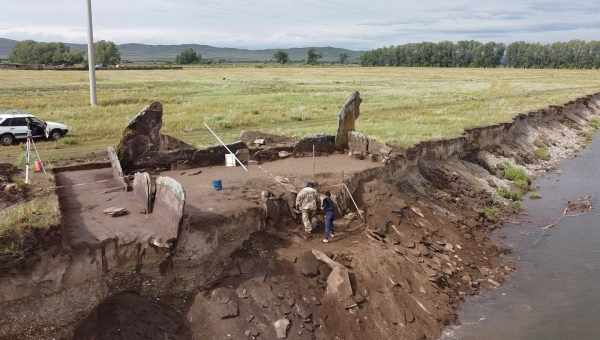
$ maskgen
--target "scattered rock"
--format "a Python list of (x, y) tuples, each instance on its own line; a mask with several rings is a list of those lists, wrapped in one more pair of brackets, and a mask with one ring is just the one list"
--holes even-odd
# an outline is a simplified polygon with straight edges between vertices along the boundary
[(236, 289), (236, 293), (238, 297), (238, 298), (242, 299), (246, 299), (250, 296), (246, 288), (240, 287)]
[(410, 208), (412, 212), (419, 216), (419, 217), (424, 218), (424, 215), (419, 208), (415, 207), (412, 207)]
[(296, 314), (302, 318), (304, 320), (309, 318), (312, 316), (312, 312), (309, 308), (304, 302), (300, 301), (295, 306), (295, 310)]
[(488, 278), (488, 280), (486, 280), (496, 288), (500, 287), (501, 285), (500, 283), (492, 279)]
[(123, 216), (128, 214), (130, 212), (125, 208), (113, 207), (109, 207), (102, 212), (105, 214), (114, 217), (118, 217)]
[(324, 253), (318, 250), (313, 250), (312, 252), (316, 258), (330, 266), (332, 270), (327, 280), (326, 297), (334, 298), (340, 301), (345, 301), (353, 296), (353, 291), (350, 280), (348, 271), (344, 266), (339, 263), (334, 261)]
[(18, 191), (17, 185), (14, 183), (8, 183), (10, 184), (6, 184), (6, 185), (4, 188), (4, 192), (10, 194), (16, 194)]
[(391, 223), (392, 222), (388, 221), (386, 223), (378, 225), (378, 226), (372, 229), (372, 232), (381, 237), (385, 238), (388, 230), (389, 225), (391, 225)]
[(415, 317), (411, 310), (406, 309), (404, 315), (405, 319), (405, 323), (410, 324), (408, 323), (413, 323), (415, 321)]
[(308, 277), (314, 277), (319, 275), (319, 262), (315, 256), (309, 251), (304, 252), (298, 261), (298, 265), (300, 266), (300, 270), (302, 274)]
[(236, 293), (233, 289), (225, 288), (218, 288), (213, 290), (211, 294), (211, 301), (215, 303), (211, 307), (214, 312), (221, 318), (224, 319), (236, 317), (239, 315), (239, 306), (236, 297)]
[(286, 339), (289, 326), (290, 326), (290, 322), (288, 319), (284, 318), (280, 319), (273, 323), (273, 325), (275, 329), (276, 335), (278, 339)]
[(353, 212), (351, 212), (347, 214), (344, 217), (344, 219), (351, 221), (355, 220), (357, 218), (357, 214)]
[(244, 335), (248, 338), (252, 339), (256, 339), (260, 334), (261, 333), (257, 330), (253, 328), (250, 328), (244, 332)]
[(573, 201), (569, 201), (566, 209), (564, 210), (563, 215), (568, 216), (577, 216), (582, 214), (589, 213), (592, 209), (592, 200), (591, 196), (585, 196)]

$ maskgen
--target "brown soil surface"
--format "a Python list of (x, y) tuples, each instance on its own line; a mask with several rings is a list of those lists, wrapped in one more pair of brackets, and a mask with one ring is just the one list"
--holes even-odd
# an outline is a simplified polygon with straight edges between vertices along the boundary
[[(134, 201), (133, 193), (118, 191), (119, 183), (113, 179), (110, 167), (101, 169), (61, 172), (56, 175), (65, 235), (70, 245), (76, 248), (83, 245), (94, 246), (111, 239), (119, 239), (120, 243), (129, 243), (135, 240), (142, 241), (154, 237), (161, 238), (163, 232), (158, 223), (153, 223), (152, 216), (140, 214), (141, 208)], [(245, 172), (241, 167), (229, 168), (225, 166), (164, 172), (160, 175), (173, 177), (183, 185), (186, 191), (186, 210), (189, 214), (198, 216), (217, 211), (222, 215), (231, 212), (242, 211), (246, 208), (260, 206), (260, 195), (262, 190), (283, 189), (271, 177), (254, 165), (249, 165), (249, 172)], [(343, 155), (316, 158), (318, 180), (324, 185), (330, 182), (336, 184), (341, 183), (343, 171), (347, 176), (366, 169), (383, 166), (381, 163), (353, 159)], [(288, 178), (291, 184), (300, 189), (305, 181), (312, 179), (312, 158), (290, 158), (281, 161), (262, 164), (262, 168), (274, 176), (282, 176)], [(110, 207), (126, 208), (129, 212), (128, 216), (112, 217), (104, 214), (104, 210)], [(213, 179), (221, 179), (225, 189), (219, 193), (212, 188)]]
[[(150, 223), (147, 215), (140, 214), (142, 207), (137, 205), (134, 200), (133, 193), (120, 190), (120, 183), (113, 178), (111, 167), (101, 169), (87, 170), (57, 173), (56, 177), (63, 221), (64, 236), (70, 246), (76, 248), (83, 246), (97, 246), (108, 240), (117, 239), (123, 244), (127, 244), (137, 240), (145, 244), (150, 237), (162, 236), (162, 231), (158, 224)], [(126, 216), (114, 217), (104, 214), (104, 210), (111, 207), (125, 208), (130, 212)]]

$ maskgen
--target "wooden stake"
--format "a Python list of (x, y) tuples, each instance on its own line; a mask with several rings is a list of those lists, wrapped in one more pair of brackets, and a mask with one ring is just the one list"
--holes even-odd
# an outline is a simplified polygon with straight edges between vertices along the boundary
[(341, 184), (343, 185), (350, 197), (357, 211), (357, 212), (363, 221), (364, 223), (365, 221), (365, 219), (358, 206), (351, 193), (349, 189), (345, 183)]
[(313, 181), (316, 181), (316, 159), (315, 146), (313, 143)]

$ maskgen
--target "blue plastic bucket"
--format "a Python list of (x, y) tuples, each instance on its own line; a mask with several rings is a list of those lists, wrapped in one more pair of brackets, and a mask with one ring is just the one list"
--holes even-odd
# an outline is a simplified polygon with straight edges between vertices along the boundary
[(213, 180), (212, 183), (213, 188), (218, 191), (222, 191), (223, 189), (222, 185), (222, 181), (220, 180)]

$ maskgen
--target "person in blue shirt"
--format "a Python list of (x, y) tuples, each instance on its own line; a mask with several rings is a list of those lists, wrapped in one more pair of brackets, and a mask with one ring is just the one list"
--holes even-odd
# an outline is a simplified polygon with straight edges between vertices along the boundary
[(322, 209), (325, 215), (325, 237), (322, 242), (325, 243), (329, 243), (334, 236), (334, 232), (333, 227), (334, 229), (335, 211), (335, 206), (333, 201), (331, 198), (331, 194), (328, 190), (325, 194), (326, 197), (323, 200), (322, 205)]

